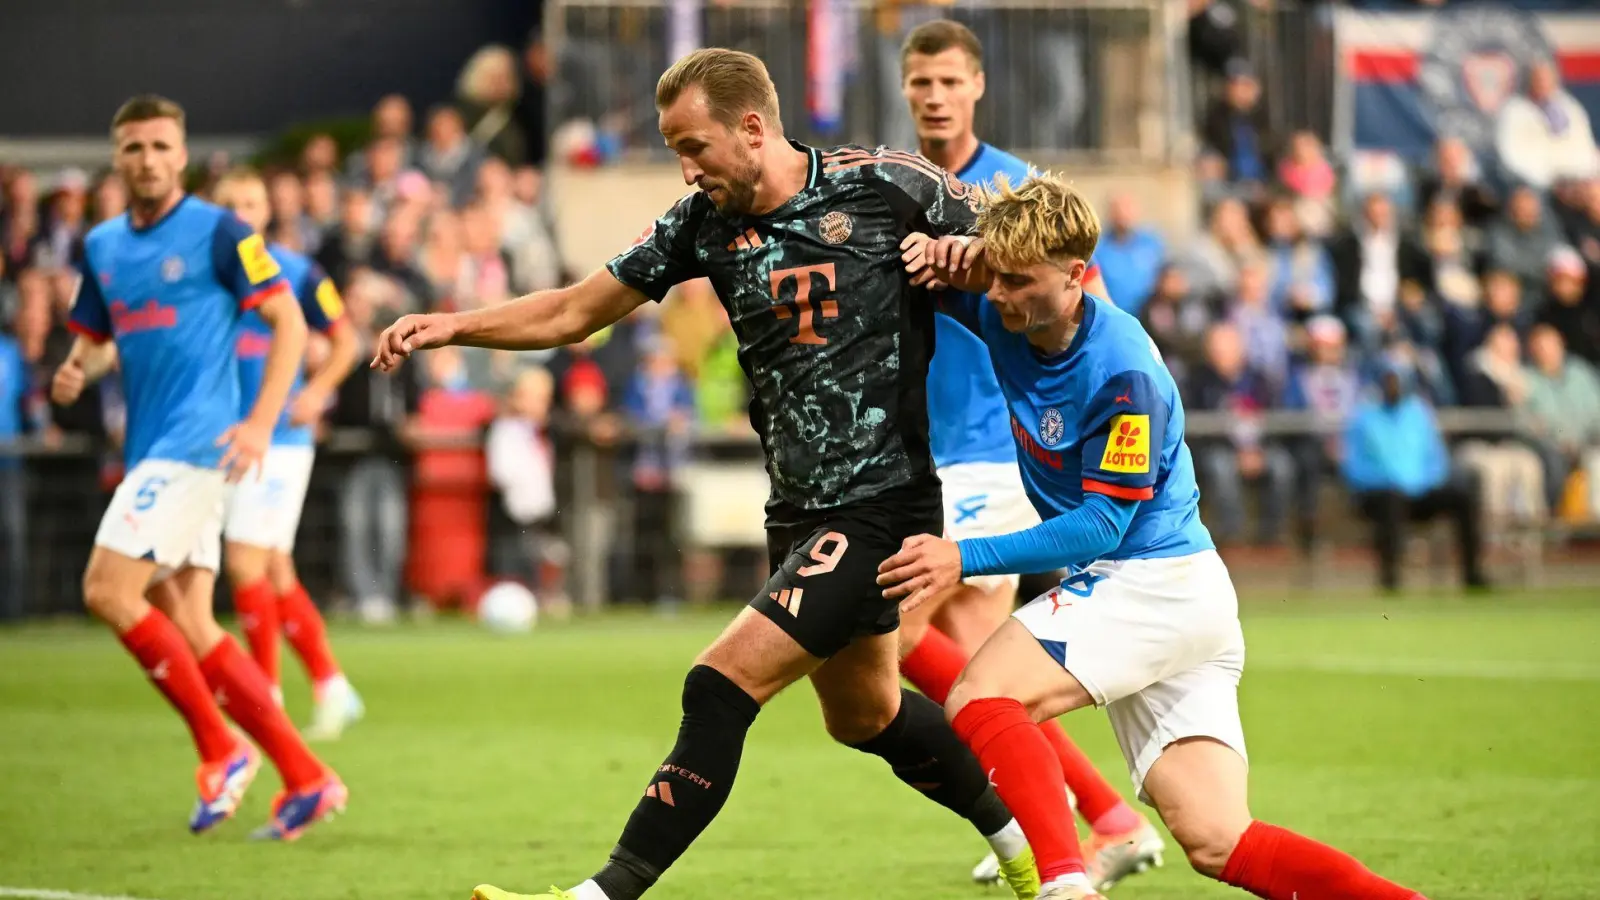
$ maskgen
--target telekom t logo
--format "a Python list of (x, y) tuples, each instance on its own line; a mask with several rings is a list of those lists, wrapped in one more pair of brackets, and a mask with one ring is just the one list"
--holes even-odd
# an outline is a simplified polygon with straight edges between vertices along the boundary
[[(823, 291), (828, 292), (834, 290), (835, 266), (833, 263), (778, 269), (771, 271), (771, 295), (777, 302), (771, 307), (779, 320), (790, 319), (798, 311), (799, 326), (797, 335), (790, 339), (793, 344), (826, 345), (829, 341), (815, 332), (814, 315), (828, 319), (837, 318), (839, 314), (837, 300), (822, 299), (815, 311), (811, 301), (812, 275), (820, 275), (823, 282)], [(782, 300), (782, 290), (784, 283), (792, 279), (796, 282), (795, 292), (793, 301)]]

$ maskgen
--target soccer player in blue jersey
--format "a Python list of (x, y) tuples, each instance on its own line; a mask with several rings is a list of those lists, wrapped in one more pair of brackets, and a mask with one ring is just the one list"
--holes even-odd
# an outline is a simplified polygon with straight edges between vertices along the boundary
[[(936, 347), (927, 379), (931, 449), (943, 488), (946, 536), (955, 540), (993, 536), (1032, 527), (1041, 521), (1024, 491), (1000, 386), (982, 341), (950, 317), (935, 316)], [(979, 140), (973, 129), (976, 107), (985, 90), (981, 43), (965, 25), (943, 18), (920, 25), (907, 36), (901, 54), (903, 88), (919, 137), (921, 153), (965, 182), (991, 188), (997, 175), (1019, 184), (1032, 168), (1019, 158)], [(972, 575), (901, 618), (902, 674), (924, 694), (943, 704), (959, 673), (986, 639), (1005, 622), (1014, 607), (1020, 578), (1015, 574)], [(1158, 832), (1121, 797), (1054, 719), (1039, 725), (1056, 752), (1079, 813), (1091, 829), (1083, 852), (1096, 883), (1105, 890), (1129, 875), (1161, 864), (1164, 845)], [(973, 870), (973, 879), (987, 883), (1000, 879), (998, 861), (992, 853)], [(1084, 285), (1093, 294), (1107, 296), (1092, 259)]]
[[(340, 383), (352, 371), (358, 354), (357, 335), (344, 319), (342, 298), (330, 278), (311, 259), (280, 245), (268, 245), (268, 251), (279, 264), (294, 291), (309, 327), (329, 338), (328, 356), (308, 381), (297, 367), (289, 405), (277, 424), (258, 479), (245, 479), (233, 495), (224, 527), (226, 567), (244, 634), (254, 657), (268, 677), (280, 702), (278, 638), (280, 629), (305, 666), (313, 686), (314, 710), (307, 738), (333, 740), (364, 713), (364, 706), (334, 658), (322, 617), (299, 580), (291, 556), (314, 461), (313, 429)], [(265, 183), (255, 171), (243, 169), (226, 173), (216, 186), (215, 199), (261, 235), (271, 216)], [(255, 312), (246, 312), (241, 323), (238, 348), (243, 410), (251, 409), (261, 391), (271, 340), (271, 326)]]
[[(223, 513), (231, 483), (248, 476), (263, 459), (305, 342), (305, 323), (286, 280), (259, 237), (228, 212), (184, 193), (180, 181), (187, 162), (182, 108), (164, 97), (140, 96), (126, 102), (113, 119), (114, 164), (132, 196), (128, 215), (104, 222), (89, 233), (70, 325), (78, 337), (51, 385), (55, 402), (72, 403), (87, 384), (119, 368), (127, 407), (124, 478), (102, 519), (84, 578), (85, 604), (108, 625), (190, 726), (201, 761), (191, 831), (204, 832), (232, 816), (259, 766), (259, 753), (221, 718), (225, 710), (276, 764), (286, 784), (258, 837), (290, 839), (345, 804), (346, 790), (334, 773), (312, 754), (276, 703), (259, 668), (217, 623), (211, 611)], [(255, 309), (273, 331), (261, 396), (242, 422), (234, 344), (242, 311)]]
[(1092, 705), (1106, 707), (1139, 795), (1155, 807), (1197, 871), (1270, 900), (1421, 900), (1413, 890), (1391, 883), (1337, 850), (1287, 830), (1252, 820), (1247, 803), (1247, 763), (1236, 695), (1245, 653), (1233, 585), (1198, 514), (1199, 494), (1184, 434), (1184, 412), (1175, 384), (1138, 320), (1083, 290), (1084, 275), (1101, 229), (1091, 205), (1061, 180), (1044, 175), (993, 193), (979, 216), (978, 239), (907, 240), (908, 270), (963, 288), (988, 288), (988, 297), (954, 293), (947, 308), (985, 342), (1006, 400), (1028, 494), (1044, 522), (1022, 532), (958, 541), (916, 535), (880, 567), (880, 583), (909, 606), (969, 575), (1074, 567), (1072, 576), (1019, 611), (984, 644), (952, 691), (945, 711), (1020, 822), (1035, 854), (1043, 884), (1038, 900), (1081, 900), (1101, 897), (1088, 878), (1064, 797), (1054, 755), (1034, 722)]

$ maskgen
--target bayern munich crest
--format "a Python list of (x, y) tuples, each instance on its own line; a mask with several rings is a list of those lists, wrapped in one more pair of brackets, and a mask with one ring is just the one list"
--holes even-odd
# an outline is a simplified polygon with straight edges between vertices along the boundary
[(1062, 441), (1065, 431), (1063, 414), (1056, 408), (1050, 407), (1045, 410), (1041, 416), (1039, 428), (1041, 443), (1048, 447), (1054, 447)]
[(1554, 59), (1553, 50), (1537, 19), (1532, 14), (1506, 7), (1473, 4), (1460, 7), (1449, 7), (1429, 14), (1434, 23), (1419, 62), (1418, 82), (1425, 105), (1433, 117), (1436, 133), (1459, 137), (1470, 145), (1478, 148), (1493, 145), (1496, 119), (1506, 102), (1518, 92), (1522, 75), (1528, 65)]
[(853, 230), (853, 221), (849, 215), (841, 211), (832, 211), (823, 216), (819, 222), (818, 229), (821, 236), (825, 241), (831, 244), (841, 244), (849, 238)]

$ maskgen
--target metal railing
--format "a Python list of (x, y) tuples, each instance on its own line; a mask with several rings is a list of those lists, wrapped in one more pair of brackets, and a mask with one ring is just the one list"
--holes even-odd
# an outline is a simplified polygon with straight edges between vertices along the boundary
[(976, 127), (986, 139), (1034, 160), (1127, 163), (1169, 162), (1187, 141), (1187, 55), (1181, 51), (1185, 22), (1180, 4), (1157, 0), (991, 0), (981, 3), (918, 5), (867, 0), (713, 0), (705, 3), (668, 0), (554, 0), (546, 5), (546, 37), (558, 55), (548, 125), (557, 130), (575, 121), (591, 123), (630, 159), (665, 159), (653, 102), (655, 79), (677, 56), (696, 46), (723, 46), (750, 52), (764, 59), (780, 94), (785, 131), (807, 142), (915, 147), (915, 135), (900, 90), (899, 47), (912, 26), (945, 15), (969, 25), (985, 46), (987, 88)]

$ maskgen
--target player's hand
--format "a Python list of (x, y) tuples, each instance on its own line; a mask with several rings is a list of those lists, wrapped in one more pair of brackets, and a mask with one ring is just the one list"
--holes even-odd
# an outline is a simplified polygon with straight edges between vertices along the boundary
[(87, 384), (87, 376), (80, 362), (69, 358), (59, 366), (53, 376), (50, 395), (53, 403), (62, 406), (68, 406), (76, 402)]
[(252, 469), (256, 469), (259, 478), (259, 466), (271, 442), (273, 424), (264, 425), (248, 420), (231, 426), (217, 440), (217, 446), (227, 446), (219, 465), (227, 472), (226, 481), (237, 482), (243, 479)]
[(905, 264), (905, 271), (911, 276), (910, 285), (915, 286), (928, 285), (931, 289), (934, 276), (931, 266), (931, 255), (929, 251), (935, 239), (922, 232), (912, 232), (899, 244), (902, 251), (902, 260)]
[(376, 355), (369, 366), (387, 373), (396, 368), (415, 351), (448, 345), (455, 334), (454, 322), (450, 314), (405, 315), (382, 332), (378, 339)]
[(327, 407), (329, 398), (327, 394), (315, 388), (308, 386), (291, 400), (288, 409), (290, 423), (298, 427), (314, 424), (319, 421)]
[(961, 554), (955, 542), (923, 533), (905, 539), (899, 552), (879, 565), (877, 583), (884, 588), (883, 595), (886, 599), (901, 599), (901, 613), (910, 612), (934, 595), (957, 584), (961, 577)]

